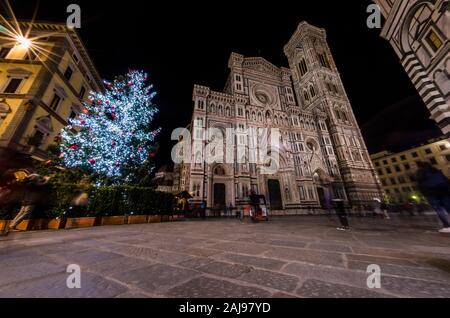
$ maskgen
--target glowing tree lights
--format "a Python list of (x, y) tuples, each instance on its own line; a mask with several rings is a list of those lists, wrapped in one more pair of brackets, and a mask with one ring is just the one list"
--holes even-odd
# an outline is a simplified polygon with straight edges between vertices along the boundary
[(147, 75), (140, 71), (130, 71), (127, 75), (118, 78), (113, 82), (105, 82), (106, 91), (104, 93), (92, 92), (90, 96), (91, 104), (85, 103), (83, 111), (77, 118), (70, 121), (70, 125), (62, 130), (60, 148), (61, 152), (60, 157), (65, 166), (71, 168), (86, 168), (93, 172), (107, 177), (117, 183), (128, 182), (132, 180), (137, 169), (156, 156), (156, 148), (155, 139), (160, 129), (152, 130), (152, 121), (158, 110), (152, 101), (156, 94), (152, 90), (152, 86), (146, 85)]

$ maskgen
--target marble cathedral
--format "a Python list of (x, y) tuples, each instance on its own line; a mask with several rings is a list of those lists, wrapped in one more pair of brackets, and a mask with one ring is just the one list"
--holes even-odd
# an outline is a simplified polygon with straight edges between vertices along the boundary
[[(225, 132), (227, 128), (241, 129), (256, 128), (278, 128), (280, 132), (279, 167), (274, 174), (261, 174), (261, 164), (248, 162), (225, 163), (223, 159), (210, 164), (196, 160), (199, 156), (204, 157), (207, 141), (203, 142), (203, 149), (192, 151), (192, 161), (178, 166), (180, 189), (189, 191), (193, 195), (195, 204), (206, 200), (208, 207), (228, 205), (241, 206), (248, 202), (252, 191), (266, 196), (272, 210), (300, 210), (322, 207), (328, 199), (339, 198), (356, 205), (364, 204), (383, 195), (359, 128), (326, 40), (326, 31), (302, 21), (284, 49), (290, 68), (278, 67), (261, 57), (246, 57), (232, 52), (229, 62), (230, 74), (223, 92), (214, 91), (207, 87), (196, 85), (193, 92), (194, 109), (191, 126), (191, 134), (213, 127)], [(244, 135), (236, 137), (237, 143), (251, 149), (252, 141)], [(260, 140), (253, 146), (258, 147)]]
[(385, 20), (381, 36), (389, 41), (399, 58), (408, 75), (431, 114), (431, 119), (435, 121), (445, 135), (450, 138), (450, 1), (446, 0), (373, 0), (380, 8)]

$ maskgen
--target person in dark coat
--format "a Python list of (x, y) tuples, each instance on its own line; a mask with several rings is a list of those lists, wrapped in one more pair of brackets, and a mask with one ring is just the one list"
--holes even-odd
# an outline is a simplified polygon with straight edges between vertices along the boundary
[(21, 209), (17, 215), (6, 230), (4, 234), (7, 235), (9, 231), (14, 230), (21, 222), (32, 214), (36, 206), (49, 197), (45, 195), (48, 189), (48, 182), (50, 178), (41, 176), (28, 170), (19, 170), (14, 173), (15, 179), (8, 184), (8, 188), (13, 192), (15, 196), (19, 197), (21, 202)]
[(206, 201), (203, 200), (200, 205), (200, 208), (201, 218), (205, 219), (206, 217), (207, 204)]
[(350, 227), (347, 214), (345, 208), (344, 201), (341, 199), (335, 199), (331, 202), (333, 202), (334, 208), (337, 215), (342, 226), (337, 229), (341, 231), (346, 231), (350, 230)]
[(254, 214), (253, 216), (257, 216), (256, 215), (259, 209), (260, 201), (259, 197), (255, 191), (252, 191), (250, 197), (251, 204), (253, 208)]
[(450, 181), (441, 171), (435, 168), (429, 162), (417, 162), (418, 170), (416, 176), (418, 184), (419, 190), (435, 210), (444, 227), (438, 232), (445, 233), (450, 233), (450, 223), (448, 214), (450, 211)]
[(385, 201), (382, 201), (381, 203), (381, 207), (380, 207), (382, 212), (385, 219), (390, 220), (390, 217), (388, 211), (389, 211), (389, 207)]

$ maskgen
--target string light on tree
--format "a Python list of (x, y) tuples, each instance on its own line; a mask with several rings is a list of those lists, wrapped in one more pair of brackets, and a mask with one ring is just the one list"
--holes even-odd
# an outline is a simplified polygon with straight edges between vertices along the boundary
[(158, 111), (157, 107), (151, 102), (157, 93), (152, 91), (153, 87), (146, 84), (147, 76), (143, 71), (131, 71), (126, 75), (118, 78), (113, 82), (105, 82), (106, 92), (102, 93), (94, 92), (90, 94), (91, 104), (84, 104), (84, 109), (78, 118), (71, 120), (70, 125), (61, 131), (61, 142), (60, 147), (63, 164), (69, 168), (82, 167), (119, 182), (128, 182), (133, 176), (134, 172), (148, 160), (156, 156), (156, 148), (155, 139), (161, 130), (151, 128), (154, 117)]

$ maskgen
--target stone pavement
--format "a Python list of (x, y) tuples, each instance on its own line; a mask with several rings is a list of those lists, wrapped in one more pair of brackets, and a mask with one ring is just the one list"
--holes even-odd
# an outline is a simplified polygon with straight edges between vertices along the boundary
[[(204, 297), (246, 297), (450, 297), (450, 236), (437, 233), (438, 225), (436, 217), (396, 217), (392, 221), (352, 218), (353, 231), (347, 232), (337, 231), (335, 221), (322, 216), (274, 218), (271, 222), (255, 224), (233, 220), (200, 220), (170, 223), (99, 227), (87, 229), (49, 232), (13, 233), (5, 239), (0, 239), (0, 297), (171, 297), (189, 298)], [(366, 269), (371, 264), (378, 264), (382, 270), (381, 289), (368, 289)], [(66, 271), (68, 264), (78, 264), (81, 268), (81, 289), (69, 289), (65, 283), (69, 275)]]

